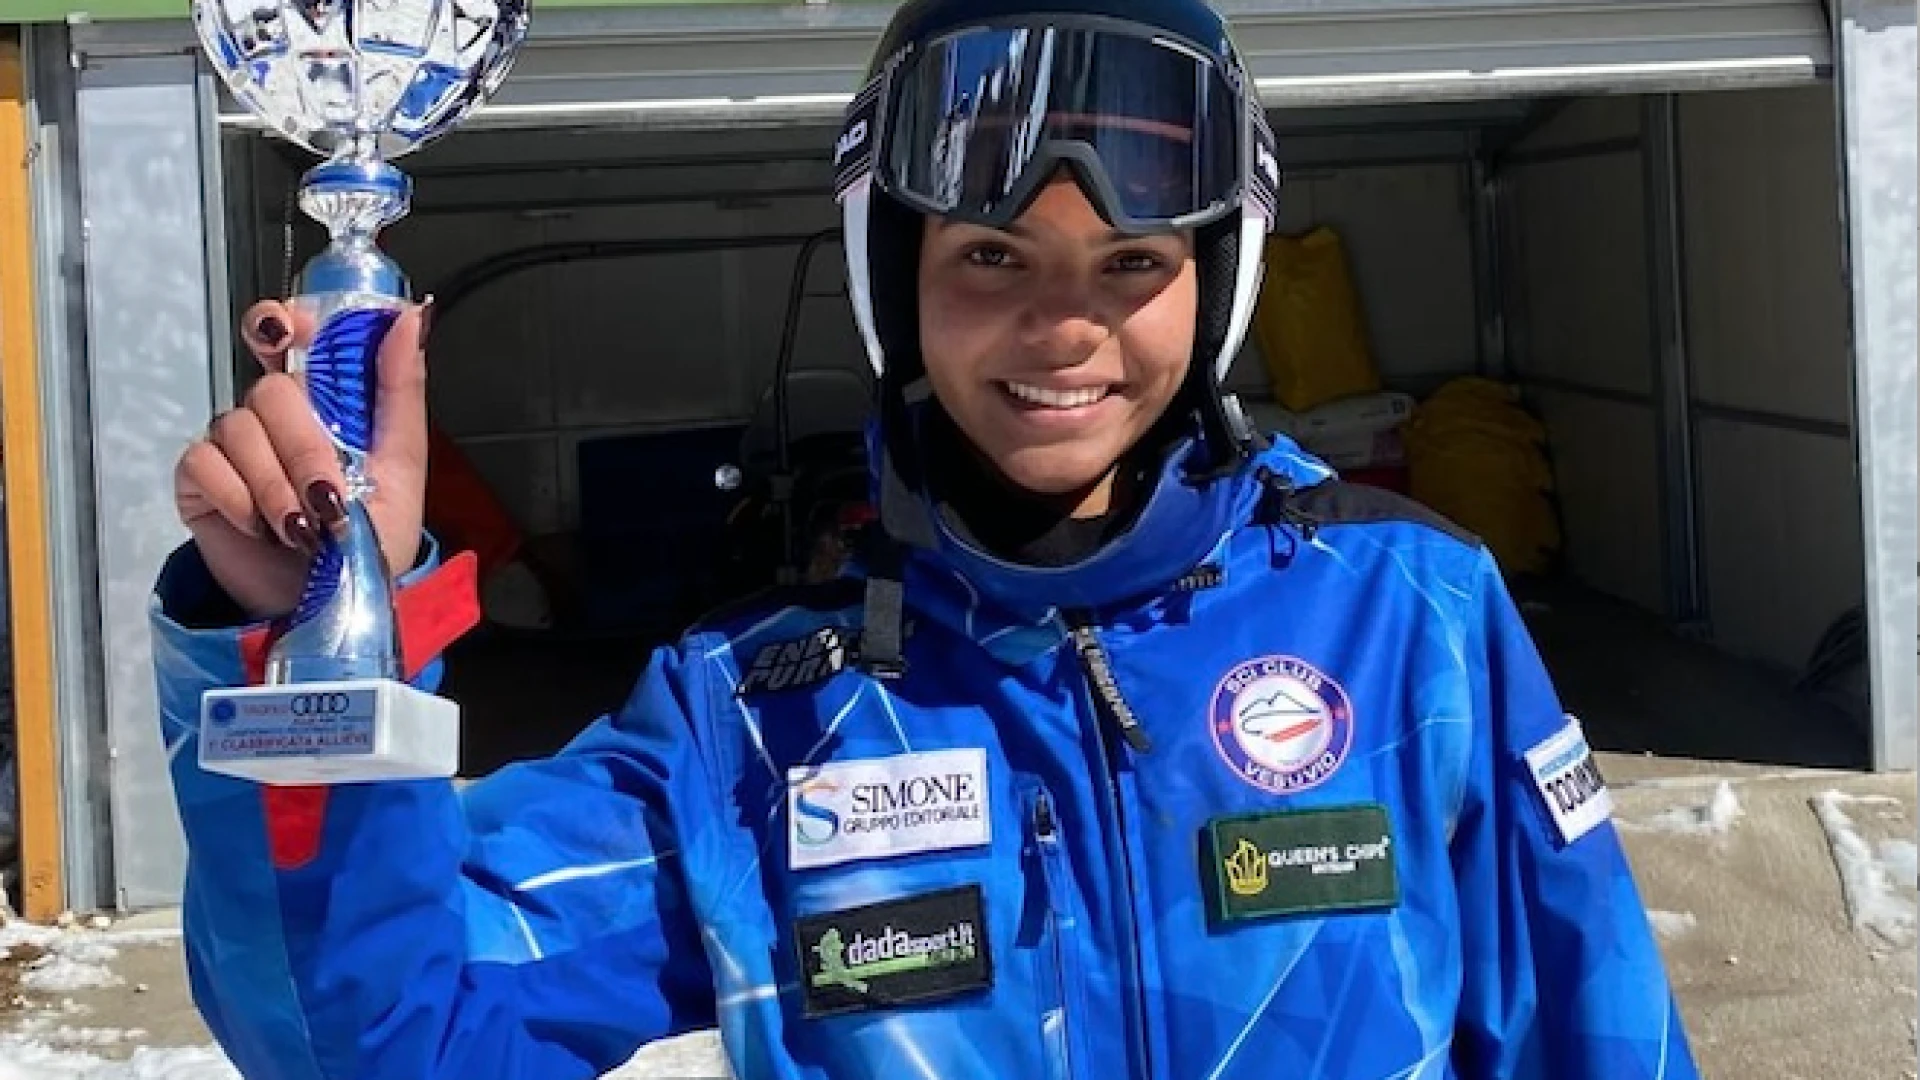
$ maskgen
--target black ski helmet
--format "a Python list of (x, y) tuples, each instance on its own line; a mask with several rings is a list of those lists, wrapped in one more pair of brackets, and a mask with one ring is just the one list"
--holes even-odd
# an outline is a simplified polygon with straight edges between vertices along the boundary
[(923, 213), (1004, 226), (1023, 211), (1044, 180), (1063, 167), (1071, 169), (1098, 211), (1113, 227), (1130, 231), (1192, 229), (1199, 291), (1193, 360), (1172, 409), (1195, 416), (1212, 473), (1234, 469), (1259, 441), (1221, 385), (1251, 319), (1261, 276), (1263, 246), (1274, 223), (1279, 180), (1272, 138), (1253, 86), (1220, 16), (1201, 0), (910, 0), (896, 12), (875, 51), (865, 84), (849, 105), (834, 152), (835, 194), (842, 207), (848, 285), (856, 321), (879, 382), (879, 530), (868, 556), (860, 667), (879, 678), (898, 677), (905, 669), (901, 646), (906, 549), (938, 544), (907, 406), (908, 391), (925, 376), (918, 345), (917, 281)]
[(1279, 179), (1271, 131), (1224, 19), (1202, 0), (911, 0), (898, 9), (876, 47), (864, 86), (848, 106), (834, 152), (835, 194), (842, 208), (847, 279), (857, 325), (882, 388), (883, 429), (904, 390), (924, 374), (918, 349), (917, 266), (924, 213), (1003, 226), (1023, 211), (1046, 177), (1070, 167), (1105, 220), (1124, 231), (1193, 228), (1199, 293), (1194, 355), (1180, 401), (1195, 409), (1217, 457), (1245, 447), (1253, 437), (1219, 388), (1246, 334), (1260, 285), (1264, 242), (1274, 223)]

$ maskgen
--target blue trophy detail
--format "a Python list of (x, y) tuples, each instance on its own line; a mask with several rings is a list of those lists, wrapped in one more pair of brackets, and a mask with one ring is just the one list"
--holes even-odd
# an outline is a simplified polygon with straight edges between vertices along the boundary
[(282, 622), (268, 654), (264, 685), (210, 691), (203, 701), (199, 760), (207, 770), (269, 783), (318, 784), (451, 776), (458, 768), (459, 718), (456, 704), (416, 689), (404, 681), (391, 575), (365, 504), (375, 485), (369, 470), (379, 347), (411, 294), (405, 274), (376, 244), (377, 232), (408, 213), (411, 181), (388, 162), (451, 129), (496, 90), (526, 37), (527, 0), (193, 0), (192, 15), (206, 54), (235, 97), (287, 140), (327, 158), (304, 176), (298, 199), (302, 210), (329, 230), (329, 245), (304, 266), (293, 303), (313, 316), (313, 343), (289, 354), (289, 371), (302, 379), (317, 418), (334, 443), (346, 482), (347, 521), (342, 536), (324, 538), (295, 611)]

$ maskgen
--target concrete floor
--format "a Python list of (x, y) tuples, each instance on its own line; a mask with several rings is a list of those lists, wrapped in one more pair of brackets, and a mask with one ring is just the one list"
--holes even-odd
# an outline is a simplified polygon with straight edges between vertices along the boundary
[[(1870, 801), (1848, 806), (1865, 842), (1915, 837), (1915, 785), (1912, 773), (1882, 776), (1755, 768), (1676, 768), (1673, 760), (1604, 754), (1603, 766), (1615, 791), (1616, 813), (1644, 900), (1659, 925), (1682, 927), (1662, 942), (1697, 1059), (1709, 1080), (1908, 1080), (1915, 1076), (1916, 954), (1911, 935), (1895, 942), (1851, 923), (1833, 851), (1810, 802), (1830, 789)], [(1720, 779), (1726, 779), (1743, 813), (1725, 834), (1645, 831), (1645, 826), (1677, 808), (1706, 805)], [(1897, 882), (1899, 899), (1915, 903), (1915, 882)]]
[(1870, 766), (1868, 734), (1826, 703), (1794, 693), (1792, 672), (1726, 656), (1709, 645), (1679, 637), (1660, 619), (1628, 604), (1567, 582), (1524, 582), (1513, 589), (1567, 709), (1581, 716), (1596, 748), (1708, 763), (1743, 762), (1782, 766), (1863, 769)]

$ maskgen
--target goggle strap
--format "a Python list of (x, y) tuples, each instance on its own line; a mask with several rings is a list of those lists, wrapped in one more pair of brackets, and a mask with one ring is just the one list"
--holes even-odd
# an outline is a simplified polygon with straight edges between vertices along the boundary
[(1269, 225), (1277, 221), (1280, 174), (1275, 151), (1275, 141), (1264, 110), (1255, 95), (1247, 94), (1243, 105), (1252, 120), (1252, 145), (1249, 149), (1247, 188), (1249, 196), (1265, 215)]
[(840, 199), (852, 185), (874, 168), (879, 119), (878, 110), (882, 87), (886, 79), (884, 71), (864, 87), (848, 106), (842, 128), (836, 140), (833, 157), (834, 177), (834, 199)]

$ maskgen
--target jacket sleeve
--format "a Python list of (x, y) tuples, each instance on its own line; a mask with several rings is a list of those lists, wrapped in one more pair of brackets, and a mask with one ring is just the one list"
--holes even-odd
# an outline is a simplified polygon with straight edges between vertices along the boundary
[(1577, 721), (1563, 712), (1550, 678), (1490, 556), (1481, 553), (1475, 609), (1467, 621), (1466, 659), (1474, 678), (1475, 745), (1452, 844), (1461, 915), (1464, 983), (1453, 1057), (1462, 1080), (1695, 1080), (1697, 1073), (1659, 951), (1630, 869), (1611, 821), (1611, 801)]
[[(256, 681), (266, 638), (260, 627), (222, 628), (206, 619), (223, 601), (190, 544), (177, 552), (161, 575), (150, 620), (164, 735), (188, 852), (183, 915), (188, 971), (195, 1002), (224, 1049), (249, 1080), (395, 1080), (595, 1077), (621, 1064), (644, 1042), (713, 1023), (713, 987), (698, 926), (688, 904), (680, 840), (688, 824), (714, 820), (714, 786), (691, 732), (699, 665), (680, 666), (672, 649), (657, 653), (624, 709), (594, 725), (553, 759), (516, 764), (458, 793), (451, 782), (389, 782), (321, 788), (270, 788), (205, 772), (197, 767), (198, 701), (207, 688)], [(417, 686), (433, 690), (438, 677), (420, 637), (446, 631), (455, 598), (445, 583), (456, 568), (429, 565), (400, 582), (402, 637)]]

